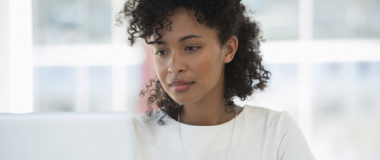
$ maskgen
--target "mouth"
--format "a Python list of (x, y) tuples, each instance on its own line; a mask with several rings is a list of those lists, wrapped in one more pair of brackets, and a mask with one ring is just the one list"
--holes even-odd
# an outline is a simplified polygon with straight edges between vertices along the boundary
[(193, 85), (195, 82), (191, 82), (191, 83), (173, 84), (169, 86), (173, 89), (173, 90), (178, 92), (182, 91), (186, 91), (189, 87)]

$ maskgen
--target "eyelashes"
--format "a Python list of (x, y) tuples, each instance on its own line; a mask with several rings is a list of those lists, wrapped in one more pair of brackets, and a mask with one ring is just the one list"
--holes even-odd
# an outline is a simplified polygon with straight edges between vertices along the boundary
[(158, 51), (154, 54), (156, 55), (161, 56), (164, 55), (159, 53), (165, 52), (167, 51), (159, 50), (161, 51)]
[(190, 47), (185, 47), (185, 51), (187, 48), (194, 48), (189, 50), (193, 51), (191, 50), (195, 50), (202, 47), (198, 46), (188, 46)]
[[(193, 51), (197, 50), (201, 48), (201, 46), (189, 46), (184, 48), (186, 49), (184, 50)], [(168, 53), (167, 52), (166, 50), (160, 50), (156, 52), (155, 55), (162, 56)]]

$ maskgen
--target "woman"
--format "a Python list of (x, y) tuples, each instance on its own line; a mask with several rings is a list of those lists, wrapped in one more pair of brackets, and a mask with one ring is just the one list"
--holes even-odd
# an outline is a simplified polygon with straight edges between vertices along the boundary
[[(262, 59), (259, 48), (262, 38), (260, 29), (257, 23), (245, 15), (245, 6), (238, 0), (141, 0), (137, 1), (133, 0), (125, 4), (123, 14), (130, 22), (128, 30), (131, 46), (135, 43), (136, 38), (143, 38), (147, 44), (152, 46), (155, 68), (158, 76), (158, 80), (151, 80), (146, 91), (142, 91), (141, 95), (150, 94), (148, 99), (150, 111), (143, 115), (134, 116), (134, 131), (137, 159), (146, 160), (156, 159), (171, 160), (185, 159), (190, 160), (219, 160), (223, 159), (246, 160), (309, 160), (314, 158), (302, 133), (295, 121), (286, 112), (279, 112), (265, 108), (246, 105), (242, 107), (234, 104), (233, 99), (236, 96), (244, 100), (256, 90), (264, 90), (270, 74), (261, 63)], [(150, 104), (157, 104), (158, 110), (153, 111)]]

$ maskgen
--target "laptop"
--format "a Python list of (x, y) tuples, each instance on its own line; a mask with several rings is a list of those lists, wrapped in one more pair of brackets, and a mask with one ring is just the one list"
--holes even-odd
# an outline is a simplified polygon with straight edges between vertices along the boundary
[(60, 113), (38, 113), (16, 114), (4, 113), (0, 114), (0, 160), (131, 160), (135, 159), (132, 134), (132, 116), (129, 112), (115, 113), (102, 113), (70, 112)]

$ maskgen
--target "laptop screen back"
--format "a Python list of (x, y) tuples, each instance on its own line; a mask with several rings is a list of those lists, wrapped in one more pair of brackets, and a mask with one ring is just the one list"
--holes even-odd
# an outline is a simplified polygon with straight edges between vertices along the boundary
[(17, 114), (0, 114), (0, 159), (3, 160), (110, 160), (127, 160), (134, 159), (132, 131), (132, 122), (130, 113), (83, 113), (77, 112), (75, 113), (39, 113)]

